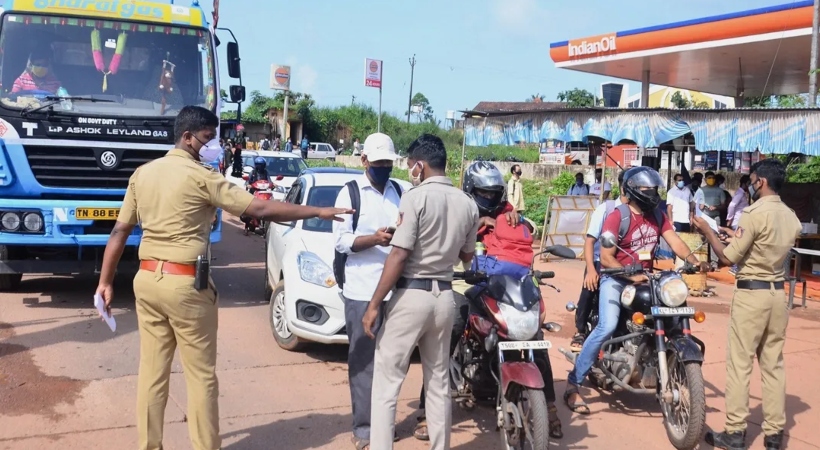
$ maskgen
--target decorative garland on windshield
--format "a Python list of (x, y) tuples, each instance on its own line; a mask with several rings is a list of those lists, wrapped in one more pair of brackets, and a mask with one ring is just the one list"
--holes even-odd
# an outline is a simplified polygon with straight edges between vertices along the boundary
[(102, 88), (102, 92), (107, 92), (107, 76), (110, 74), (117, 74), (122, 56), (123, 55), (127, 39), (127, 34), (123, 31), (117, 38), (115, 54), (109, 64), (108, 72), (105, 69), (104, 61), (101, 48), (100, 31), (94, 28), (91, 33), (91, 44), (93, 57), (95, 65), (97, 71), (101, 72), (104, 76)]

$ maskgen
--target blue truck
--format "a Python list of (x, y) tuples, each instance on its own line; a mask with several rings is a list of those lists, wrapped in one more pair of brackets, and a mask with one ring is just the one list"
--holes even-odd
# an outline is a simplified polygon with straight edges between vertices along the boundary
[[(118, 214), (128, 181), (137, 167), (162, 156), (173, 147), (173, 126), (176, 113), (185, 105), (199, 105), (219, 113), (221, 101), (215, 30), (195, 0), (190, 6), (142, 1), (8, 0), (0, 11), (0, 291), (17, 290), (24, 274), (65, 274), (96, 273), (100, 268), (104, 247)], [(121, 273), (136, 270), (141, 231), (136, 227), (118, 269)], [(238, 46), (233, 42), (228, 45), (228, 68), (232, 78), (239, 72)], [(212, 226), (211, 243), (221, 239), (221, 211)], [(231, 99), (244, 99), (244, 88), (231, 85)]]

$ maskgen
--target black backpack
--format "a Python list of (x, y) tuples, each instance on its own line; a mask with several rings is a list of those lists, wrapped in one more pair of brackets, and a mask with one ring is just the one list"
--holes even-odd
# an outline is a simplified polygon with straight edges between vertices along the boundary
[[(354, 211), (352, 218), (352, 230), (355, 232), (357, 228), (360, 211), (361, 202), (359, 189), (356, 179), (344, 184), (348, 190), (351, 202), (351, 207)], [(348, 256), (347, 254), (336, 251), (334, 253), (333, 270), (334, 276), (340, 289), (342, 288), (345, 280), (345, 267)], [(400, 199), (402, 195), (402, 189), (398, 182), (391, 179), (390, 181), (397, 193)]]

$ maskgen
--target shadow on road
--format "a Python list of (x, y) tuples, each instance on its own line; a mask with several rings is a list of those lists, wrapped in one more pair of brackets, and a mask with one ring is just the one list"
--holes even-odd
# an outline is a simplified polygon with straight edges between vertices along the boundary
[(352, 414), (310, 414), (289, 419), (277, 420), (271, 423), (230, 433), (223, 437), (224, 441), (239, 437), (239, 441), (223, 447), (226, 450), (254, 450), (262, 448), (317, 448), (328, 444), (340, 434), (349, 434), (352, 421)]

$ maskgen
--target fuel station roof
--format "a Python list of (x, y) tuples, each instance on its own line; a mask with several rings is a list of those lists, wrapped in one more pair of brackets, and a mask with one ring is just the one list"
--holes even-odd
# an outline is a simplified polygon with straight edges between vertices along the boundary
[(813, 0), (799, 0), (792, 3), (721, 15), (553, 43), (550, 46), (550, 55), (556, 67), (641, 82), (645, 71), (649, 71), (649, 83), (727, 96), (761, 96), (773, 94), (782, 95), (808, 92), (808, 80)]

